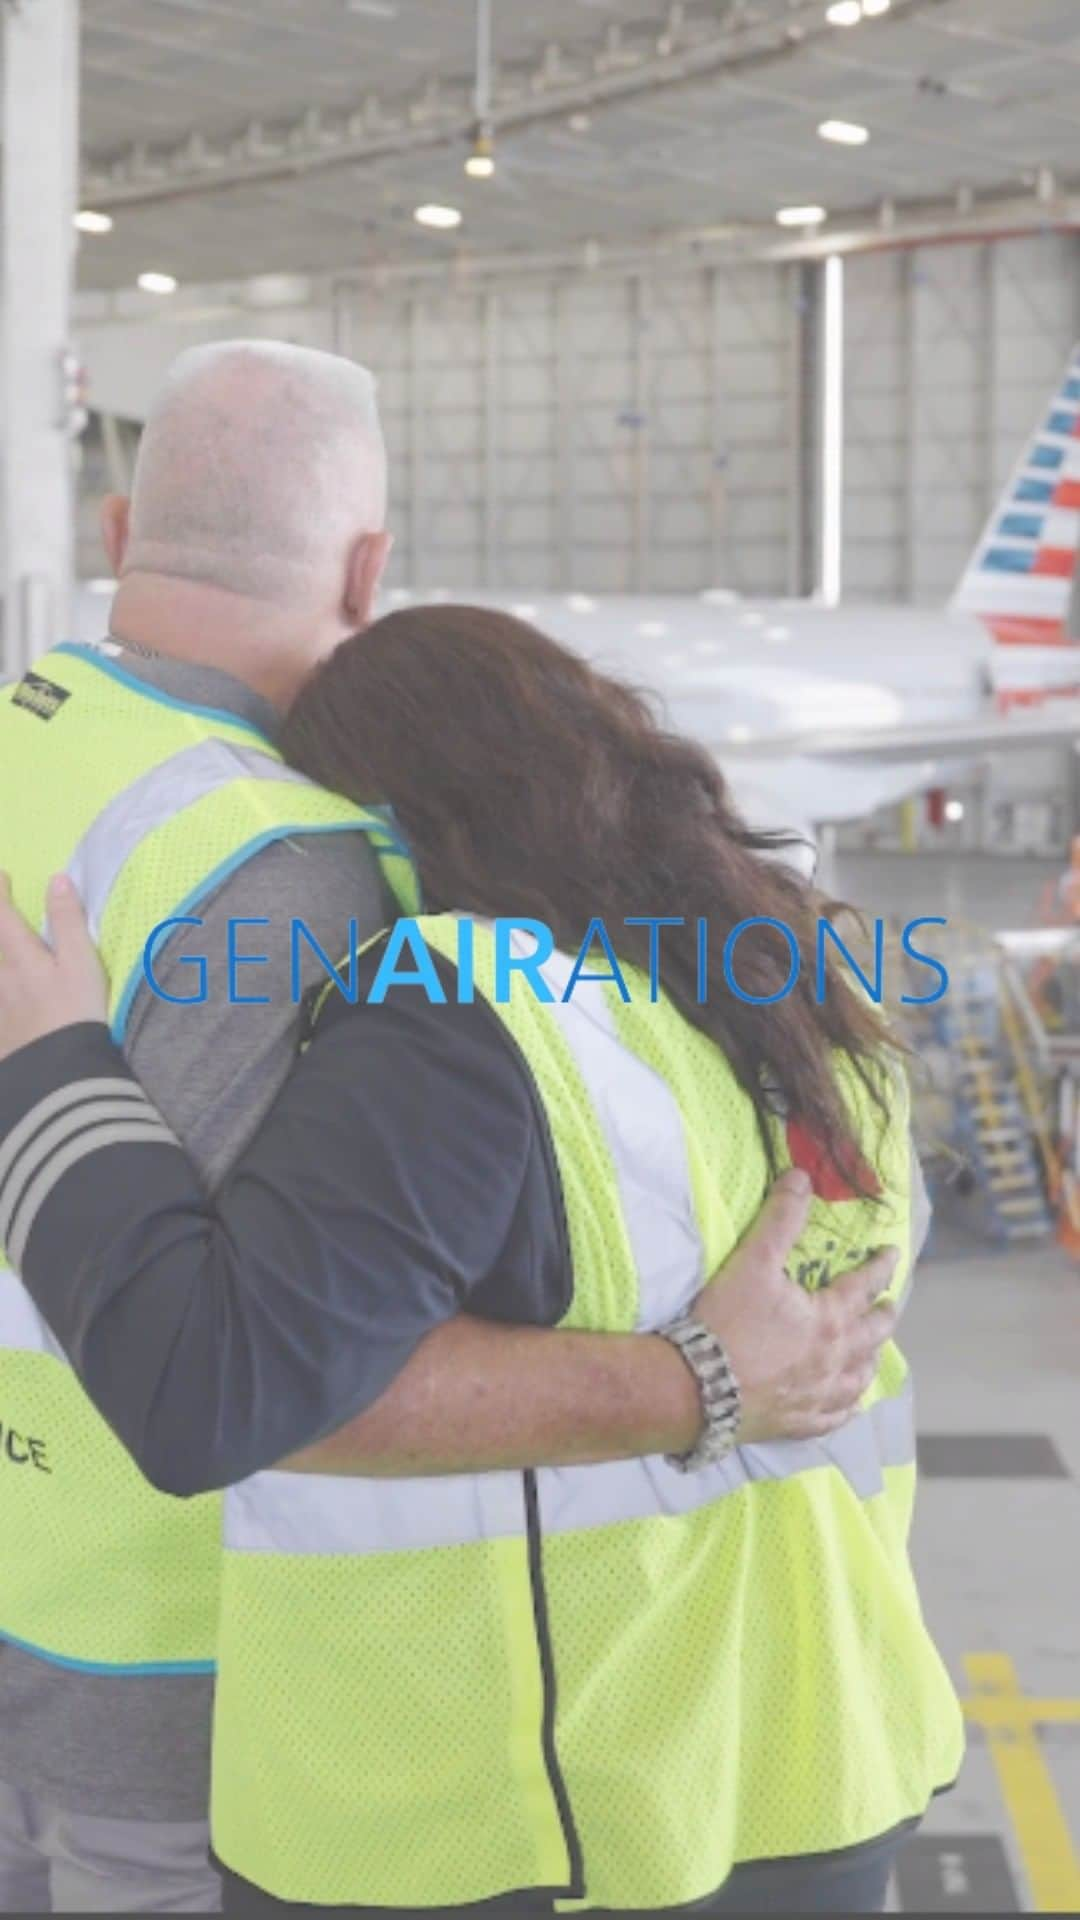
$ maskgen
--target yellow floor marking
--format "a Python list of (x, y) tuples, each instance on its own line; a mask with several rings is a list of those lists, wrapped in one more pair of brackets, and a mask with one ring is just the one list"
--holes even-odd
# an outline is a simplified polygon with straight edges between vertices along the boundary
[(1035, 1912), (1080, 1914), (1080, 1865), (1050, 1771), (1037, 1738), (1039, 1722), (1080, 1720), (1080, 1701), (1029, 1700), (1023, 1696), (1014, 1666), (1006, 1655), (994, 1654), (966, 1655), (964, 1665), (975, 1695), (963, 1703), (968, 1718), (985, 1729), (989, 1749), (1028, 1878)]

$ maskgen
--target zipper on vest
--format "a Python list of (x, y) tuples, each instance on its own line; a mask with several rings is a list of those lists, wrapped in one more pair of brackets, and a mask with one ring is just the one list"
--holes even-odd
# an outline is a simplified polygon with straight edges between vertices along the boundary
[(545, 1766), (558, 1813), (570, 1867), (570, 1883), (558, 1897), (582, 1899), (586, 1893), (583, 1853), (573, 1816), (569, 1793), (560, 1766), (555, 1740), (557, 1700), (555, 1666), (551, 1639), (543, 1570), (542, 1535), (536, 1474), (532, 1469), (523, 1473), (526, 1517), (529, 1573), (544, 1698), (542, 1744)]

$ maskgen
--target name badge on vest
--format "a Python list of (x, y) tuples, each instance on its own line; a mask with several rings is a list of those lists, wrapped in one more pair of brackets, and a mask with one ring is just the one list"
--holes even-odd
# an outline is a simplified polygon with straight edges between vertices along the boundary
[(51, 721), (70, 697), (70, 691), (34, 673), (26, 673), (12, 697), (12, 704), (34, 714), (43, 721)]

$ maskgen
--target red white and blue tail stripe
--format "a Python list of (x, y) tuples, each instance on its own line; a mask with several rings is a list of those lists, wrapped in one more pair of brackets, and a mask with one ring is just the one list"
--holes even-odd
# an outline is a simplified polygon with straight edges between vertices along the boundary
[(954, 609), (981, 617), (997, 642), (1014, 645), (1058, 646), (1080, 645), (1080, 575), (1080, 346), (1076, 347), (1045, 423), (1037, 430), (990, 521), (953, 601)]

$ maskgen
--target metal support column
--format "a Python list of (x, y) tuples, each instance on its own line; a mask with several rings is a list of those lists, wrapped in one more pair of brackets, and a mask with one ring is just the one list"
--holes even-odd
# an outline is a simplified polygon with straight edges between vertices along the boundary
[(905, 413), (904, 460), (902, 597), (907, 602), (915, 601), (918, 584), (919, 498), (918, 448), (920, 391), (919, 372), (919, 298), (920, 255), (916, 249), (904, 254), (903, 289), (904, 399)]
[(821, 410), (820, 387), (820, 271), (816, 266), (794, 263), (788, 269), (792, 318), (788, 372), (789, 466), (788, 484), (790, 508), (789, 526), (788, 581), (790, 594), (797, 598), (812, 595), (817, 584), (817, 558), (820, 546), (820, 470), (819, 425)]
[(577, 532), (577, 467), (576, 452), (578, 433), (576, 357), (573, 336), (570, 286), (563, 284), (554, 291), (555, 313), (557, 438), (555, 483), (556, 493), (557, 584), (566, 591), (575, 586), (575, 556)]
[(799, 412), (800, 522), (799, 532), (800, 594), (808, 595), (820, 592), (824, 535), (823, 441), (824, 421), (824, 264), (815, 261), (798, 267), (799, 367), (795, 378)]
[(353, 359), (357, 358), (354, 348), (356, 328), (356, 294), (354, 288), (333, 283), (329, 291), (330, 314), (330, 348), (332, 352), (343, 357)]
[(633, 281), (634, 345), (635, 363), (633, 501), (633, 552), (632, 569), (633, 591), (647, 593), (651, 582), (651, 529), (649, 446), (652, 421), (651, 314), (652, 287), (643, 273)]
[(500, 586), (501, 509), (499, 463), (500, 401), (500, 310), (498, 293), (490, 289), (484, 296), (483, 316), (484, 332), (484, 492), (483, 497), (484, 533), (484, 586), (491, 592)]
[(409, 306), (410, 348), (409, 377), (410, 423), (409, 437), (410, 453), (410, 545), (409, 561), (410, 585), (415, 589), (422, 587), (427, 579), (427, 518), (425, 448), (423, 326), (422, 295), (415, 291)]
[(997, 471), (999, 436), (999, 339), (1000, 329), (999, 306), (999, 246), (991, 240), (981, 250), (982, 327), (981, 332), (982, 489), (984, 514), (989, 515), (994, 507), (1001, 486)]
[(78, 0), (8, 0), (3, 9), (3, 122), (4, 128), (2, 280), (3, 292), (3, 523), (4, 623), (0, 673), (18, 673), (67, 630), (70, 618), (74, 548), (73, 379), (69, 329), (74, 267), (78, 137)]
[(818, 594), (825, 606), (837, 605), (842, 593), (844, 485), (844, 412), (846, 367), (844, 345), (845, 300), (843, 255), (832, 254), (823, 261), (821, 283), (821, 372), (821, 449), (820, 472), (821, 502), (821, 544), (819, 556)]
[(710, 343), (710, 401), (711, 423), (710, 446), (711, 496), (710, 556), (711, 585), (718, 587), (730, 586), (733, 571), (730, 546), (729, 445), (729, 418), (726, 387), (727, 367), (725, 305), (728, 294), (723, 270), (715, 266), (709, 273)]

